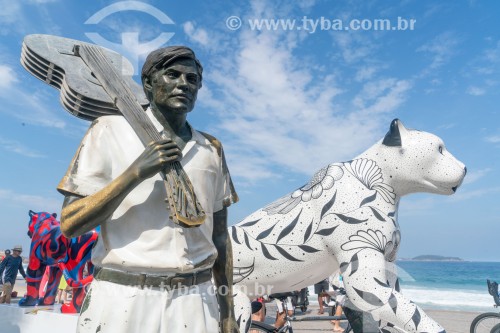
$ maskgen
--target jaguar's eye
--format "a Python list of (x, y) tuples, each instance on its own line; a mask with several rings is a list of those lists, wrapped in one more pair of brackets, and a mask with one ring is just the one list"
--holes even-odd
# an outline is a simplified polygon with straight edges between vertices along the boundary
[(438, 151), (439, 149), (439, 153), (443, 154), (443, 146), (439, 146)]

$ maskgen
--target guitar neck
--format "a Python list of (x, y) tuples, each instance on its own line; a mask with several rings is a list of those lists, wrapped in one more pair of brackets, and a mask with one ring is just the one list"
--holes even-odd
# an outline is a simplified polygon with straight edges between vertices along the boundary
[(106, 91), (114, 100), (115, 104), (123, 115), (127, 120), (141, 141), (145, 146), (153, 141), (157, 141), (161, 139), (160, 135), (129, 87), (124, 81), (105, 55), (100, 51), (99, 47), (85, 44), (75, 46), (78, 54), (91, 69), (94, 74)]

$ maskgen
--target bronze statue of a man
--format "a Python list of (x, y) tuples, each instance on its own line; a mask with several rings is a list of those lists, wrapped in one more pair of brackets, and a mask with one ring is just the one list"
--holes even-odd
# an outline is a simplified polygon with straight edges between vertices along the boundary
[[(96, 266), (95, 278), (83, 306), (78, 323), (78, 332), (156, 332), (238, 332), (234, 317), (232, 294), (232, 261), (231, 244), (227, 232), (227, 206), (237, 201), (220, 142), (211, 136), (195, 130), (187, 123), (187, 114), (193, 110), (202, 80), (202, 66), (191, 49), (180, 46), (159, 49), (148, 55), (142, 70), (143, 86), (151, 106), (146, 112), (158, 131), (170, 138), (151, 143), (145, 148), (126, 120), (121, 116), (106, 116), (98, 118), (89, 129), (58, 189), (65, 197), (61, 221), (62, 232), (68, 237), (77, 236), (101, 225), (100, 237), (91, 255)], [(197, 197), (207, 216), (205, 222), (198, 227), (186, 228), (172, 221), (170, 212), (165, 204), (165, 187), (159, 173), (172, 161), (180, 161), (192, 184)], [(211, 281), (213, 277), (217, 291)]]

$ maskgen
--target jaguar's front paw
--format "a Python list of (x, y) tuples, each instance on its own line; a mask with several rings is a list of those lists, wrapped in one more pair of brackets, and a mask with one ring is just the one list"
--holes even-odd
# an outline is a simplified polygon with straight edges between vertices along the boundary
[(39, 299), (35, 297), (29, 296), (25, 296), (18, 302), (19, 306), (23, 307), (34, 306), (38, 305), (38, 303)]

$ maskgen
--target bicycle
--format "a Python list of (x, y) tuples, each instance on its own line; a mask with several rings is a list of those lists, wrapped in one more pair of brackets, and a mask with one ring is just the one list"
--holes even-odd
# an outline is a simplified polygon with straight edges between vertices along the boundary
[[(500, 313), (492, 312), (488, 312), (479, 315), (472, 321), (470, 329), (470, 333), (500, 333)], [(498, 293), (498, 282), (490, 282), (490, 280), (487, 280), (489, 294), (493, 296), (495, 303), (494, 307), (496, 308), (500, 305), (500, 301)]]
[[(292, 322), (313, 321), (336, 320), (347, 321), (347, 319), (344, 315), (340, 316), (315, 316), (300, 318), (295, 317), (295, 315), (291, 318), (288, 314), (288, 306), (286, 301), (287, 297), (294, 296), (297, 294), (294, 292), (287, 293), (282, 293), (269, 295), (269, 299), (276, 299), (280, 300), (283, 304), (283, 308), (285, 315), (285, 324), (280, 327), (275, 327), (266, 323), (257, 321), (252, 321), (250, 328), (254, 332), (277, 333), (293, 333)], [(342, 333), (347, 333), (353, 331), (348, 321), (347, 326)]]

